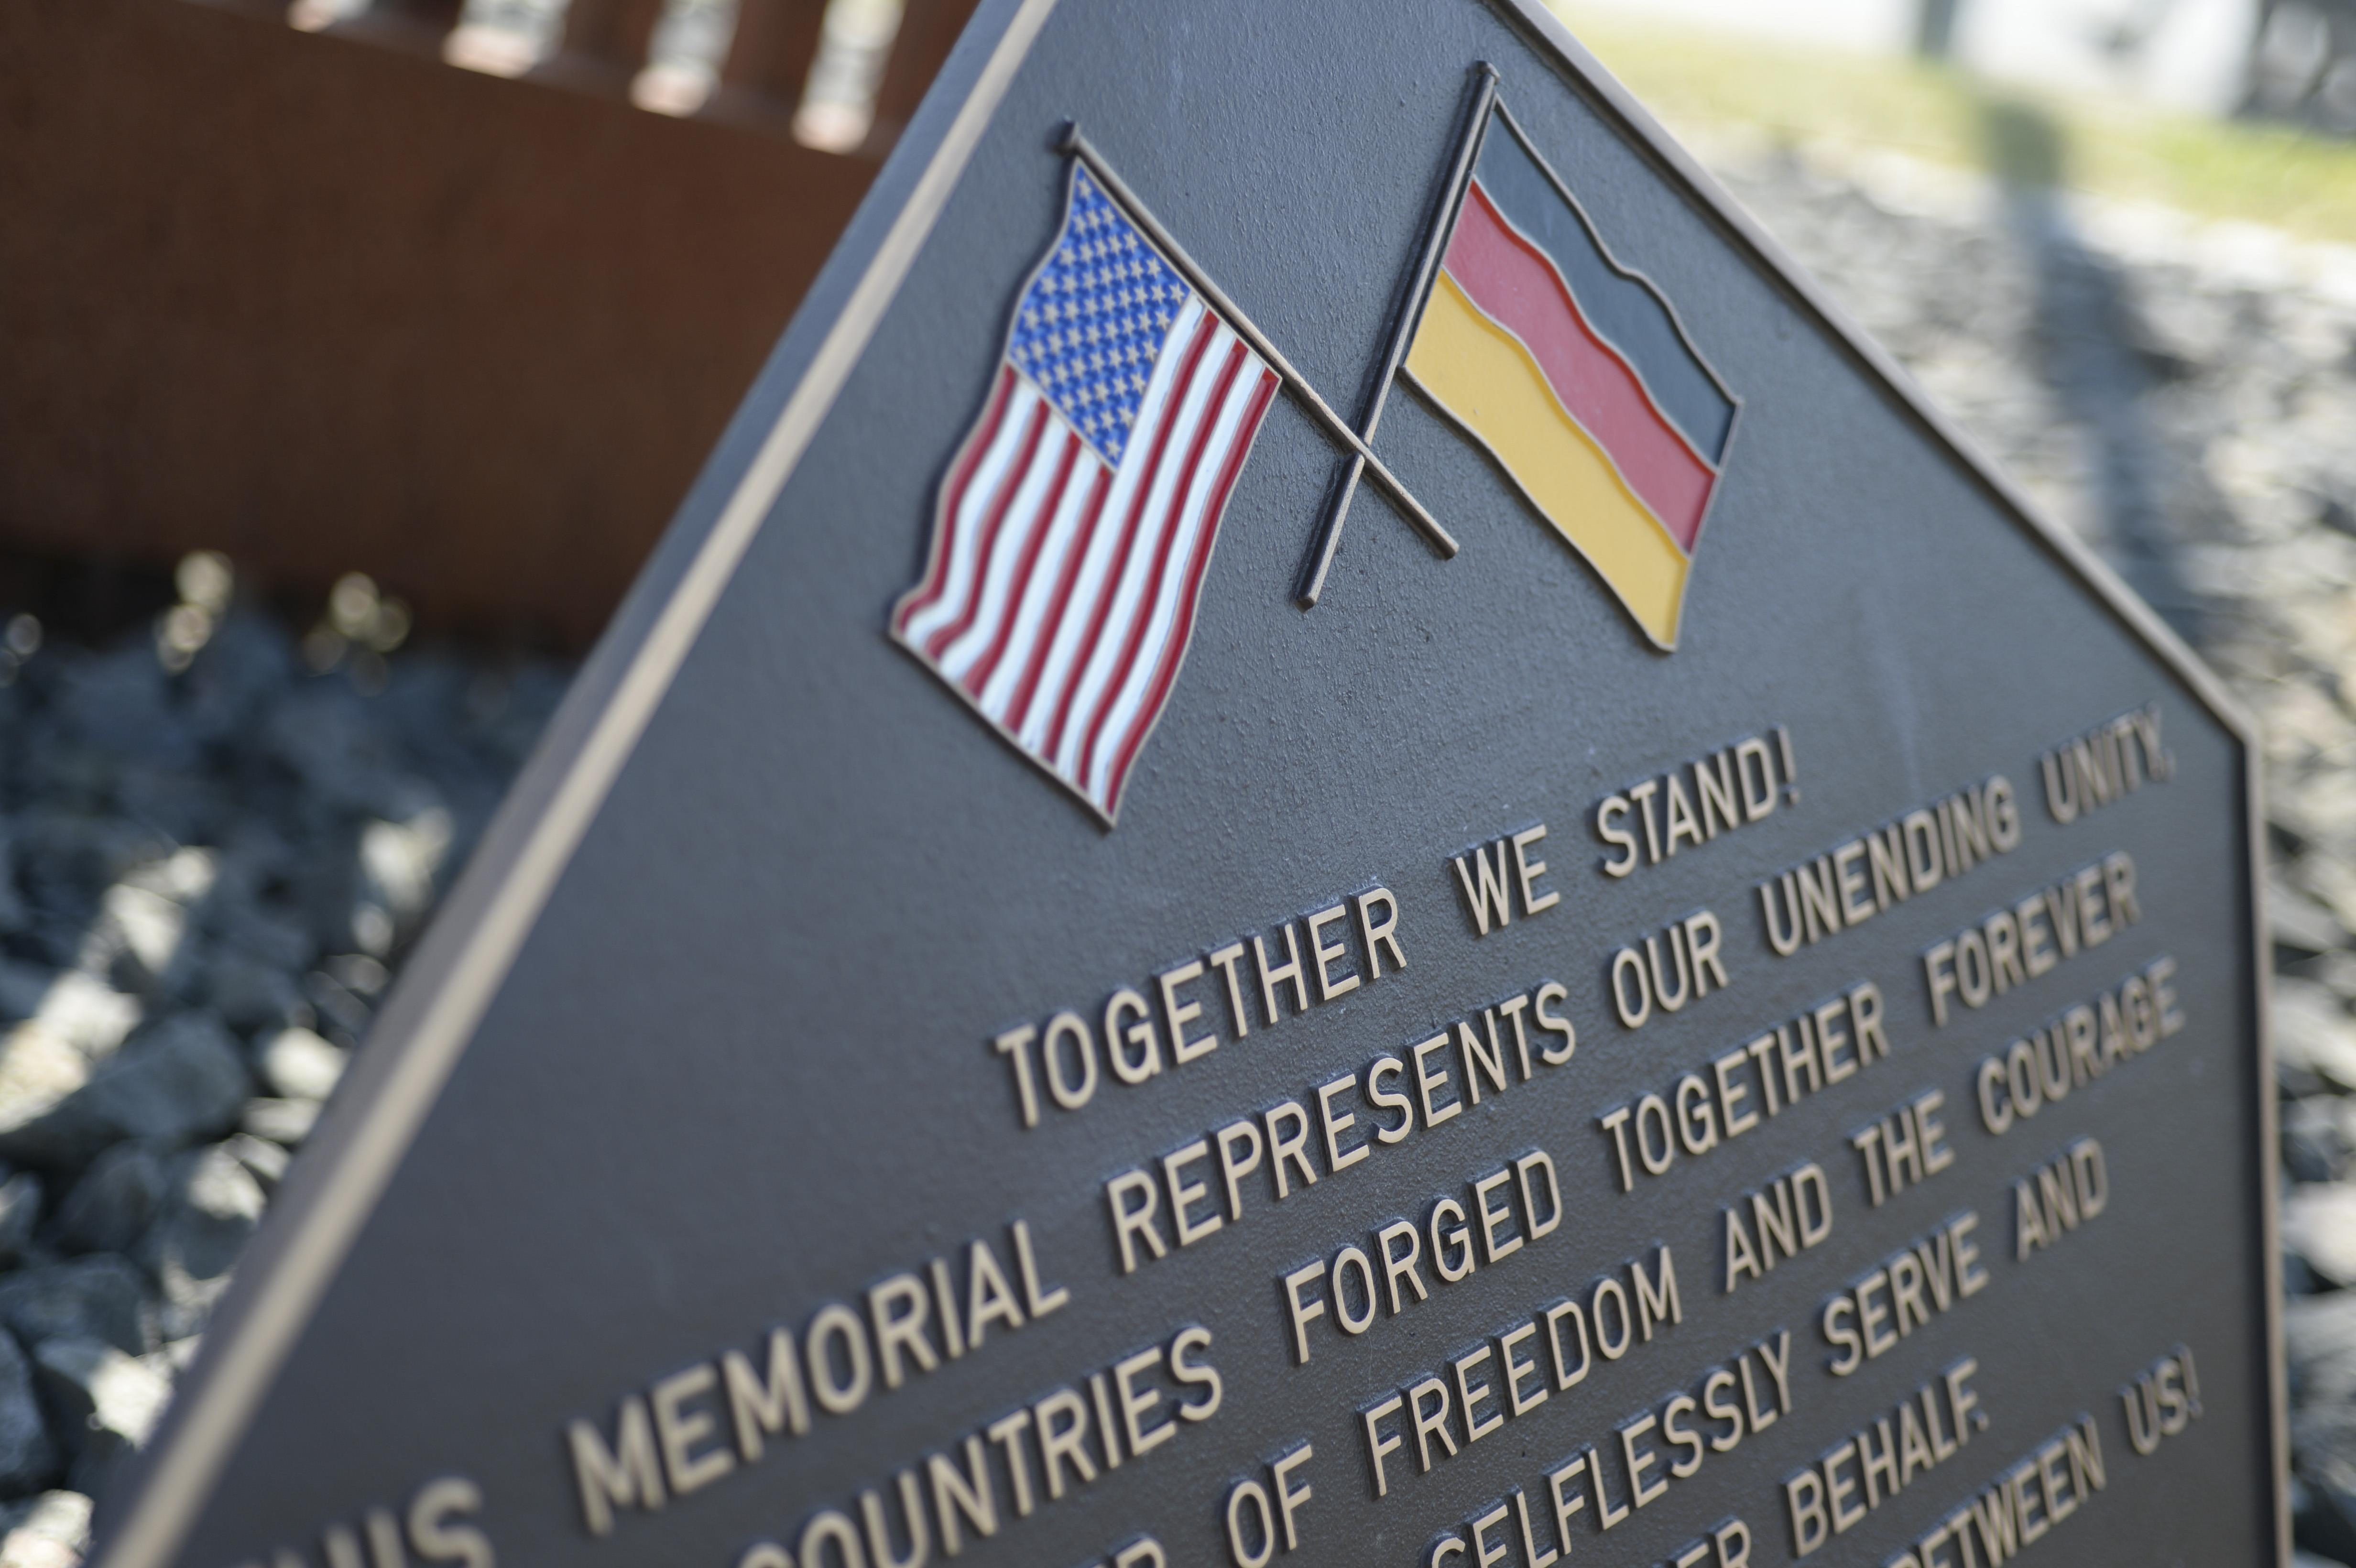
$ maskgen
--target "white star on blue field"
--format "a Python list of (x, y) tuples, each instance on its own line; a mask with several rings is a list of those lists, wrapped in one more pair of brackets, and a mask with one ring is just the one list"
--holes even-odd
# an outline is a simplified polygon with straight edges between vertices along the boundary
[(1065, 227), (1042, 270), (1018, 303), (1009, 356), (1065, 417), (1111, 464), (1118, 466), (1171, 325), (1188, 297), (1188, 286), (1083, 170), (1076, 171)]

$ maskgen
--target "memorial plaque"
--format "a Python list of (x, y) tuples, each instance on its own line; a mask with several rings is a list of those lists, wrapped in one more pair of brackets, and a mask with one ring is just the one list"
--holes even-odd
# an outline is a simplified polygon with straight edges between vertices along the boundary
[(663, 1563), (676, 1568), (1357, 1564), (2192, 1563), (2287, 1561), (2250, 736), (2192, 656), (2078, 548), (2039, 521), (1541, 10), (1515, 0), (996, 0), (986, 3), (408, 976), (219, 1317), (170, 1422), (109, 1514), (106, 1568)]

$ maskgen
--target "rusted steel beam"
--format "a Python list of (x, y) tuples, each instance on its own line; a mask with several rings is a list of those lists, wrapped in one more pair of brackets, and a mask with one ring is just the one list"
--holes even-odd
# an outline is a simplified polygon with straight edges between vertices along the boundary
[(575, 647), (592, 638), (640, 564), (871, 179), (874, 165), (722, 124), (666, 119), (605, 98), (502, 80), (335, 35), (314, 36), (186, 0), (14, 0), (0, 14), (0, 548), (166, 565), (193, 547), (229, 550), (247, 578), (293, 592), (322, 591), (342, 571), (366, 570), (442, 625), (534, 626)]

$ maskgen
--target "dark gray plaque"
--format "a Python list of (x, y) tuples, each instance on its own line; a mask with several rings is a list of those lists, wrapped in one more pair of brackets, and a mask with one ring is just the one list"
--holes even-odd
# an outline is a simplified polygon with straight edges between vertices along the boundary
[(2185, 649), (1962, 443), (1550, 19), (1524, 0), (991, 0), (896, 153), (424, 949), (257, 1248), (100, 1550), (106, 1567), (663, 1562), (682, 1568), (906, 1568), (910, 1563), (2250, 1563), (2286, 1554), (2249, 732)]

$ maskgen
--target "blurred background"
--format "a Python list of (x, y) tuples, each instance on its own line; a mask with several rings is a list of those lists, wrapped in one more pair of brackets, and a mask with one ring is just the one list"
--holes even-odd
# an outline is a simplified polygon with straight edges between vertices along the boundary
[[(408, 950), (970, 14), (975, 0), (8, 0), (0, 16), (0, 1568), (72, 1568), (115, 1462), (150, 1432), (235, 1262)], [(2312, 1560), (2356, 1563), (2356, 0), (1557, 0), (1563, 18), (2001, 465), (2141, 592), (2234, 687), (2265, 731), (2298, 1543)]]

